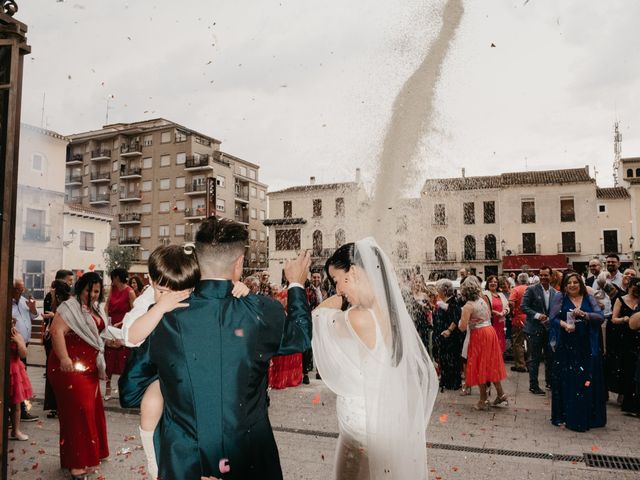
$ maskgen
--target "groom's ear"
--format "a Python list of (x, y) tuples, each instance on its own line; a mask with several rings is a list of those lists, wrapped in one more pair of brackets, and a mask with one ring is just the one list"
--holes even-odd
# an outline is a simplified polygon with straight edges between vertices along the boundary
[(234, 262), (233, 267), (232, 277), (233, 281), (239, 281), (242, 276), (245, 256), (244, 255), (240, 255)]

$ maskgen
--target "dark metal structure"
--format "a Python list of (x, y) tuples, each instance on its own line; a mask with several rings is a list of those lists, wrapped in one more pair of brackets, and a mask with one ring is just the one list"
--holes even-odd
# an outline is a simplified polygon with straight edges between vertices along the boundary
[(0, 419), (0, 477), (7, 480), (7, 429), (9, 382), (9, 343), (11, 323), (11, 303), (10, 296), (12, 291), (15, 238), (15, 220), (17, 187), (21, 100), (23, 73), (23, 57), (31, 51), (26, 42), (27, 26), (12, 17), (19, 10), (14, 0), (0, 0), (0, 183), (2, 190), (0, 197), (0, 359), (2, 367), (0, 371), (0, 397), (2, 412)]

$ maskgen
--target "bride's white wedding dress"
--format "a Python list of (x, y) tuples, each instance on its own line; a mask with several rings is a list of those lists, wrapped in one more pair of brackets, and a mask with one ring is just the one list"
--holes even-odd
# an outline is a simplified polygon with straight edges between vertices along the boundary
[(356, 243), (357, 263), (364, 269), (376, 295), (378, 317), (372, 309), (367, 309), (375, 326), (375, 346), (368, 348), (352, 328), (349, 319), (351, 309), (344, 312), (336, 309), (320, 308), (313, 311), (313, 343), (314, 359), (324, 382), (337, 394), (337, 414), (340, 432), (335, 462), (335, 479), (340, 480), (427, 480), (426, 449), (426, 428), (436, 397), (438, 383), (436, 373), (403, 303), (398, 284), (389, 261), (372, 238)]

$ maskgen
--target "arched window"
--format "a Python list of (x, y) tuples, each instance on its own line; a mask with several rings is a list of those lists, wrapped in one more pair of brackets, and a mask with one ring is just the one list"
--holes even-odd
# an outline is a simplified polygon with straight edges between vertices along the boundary
[(318, 230), (317, 230), (313, 232), (312, 239), (312, 251), (314, 256), (321, 256), (323, 248), (322, 233), (322, 232)]
[(487, 260), (497, 260), (497, 250), (496, 237), (492, 234), (486, 235), (484, 240), (485, 258)]
[(406, 242), (402, 241), (398, 243), (397, 251), (398, 257), (401, 260), (407, 260), (408, 256), (408, 247)]
[(628, 178), (632, 178), (633, 176), (633, 169), (627, 169), (627, 176)]
[(446, 261), (448, 256), (447, 241), (445, 237), (439, 236), (434, 241), (434, 255), (436, 261)]
[(470, 235), (466, 235), (464, 239), (464, 260), (476, 260), (476, 241), (474, 237)]
[(635, 172), (635, 176), (638, 177), (640, 177), (640, 168), (636, 168)]
[(340, 229), (338, 229), (335, 234), (336, 248), (340, 247), (346, 243), (346, 236), (344, 230)]

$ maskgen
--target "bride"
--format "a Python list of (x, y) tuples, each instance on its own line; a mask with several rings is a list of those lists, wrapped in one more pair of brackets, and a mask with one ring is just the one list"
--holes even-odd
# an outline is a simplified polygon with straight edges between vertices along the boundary
[[(336, 454), (335, 479), (340, 480), (427, 480), (426, 449), (426, 429), (437, 394), (438, 382), (435, 370), (408, 314), (390, 261), (372, 238), (341, 246), (326, 263), (325, 269), (338, 294), (322, 302), (313, 313), (313, 351), (318, 370), (327, 386), (337, 394), (337, 413), (340, 432)], [(343, 299), (351, 306), (346, 311), (342, 310)]]

